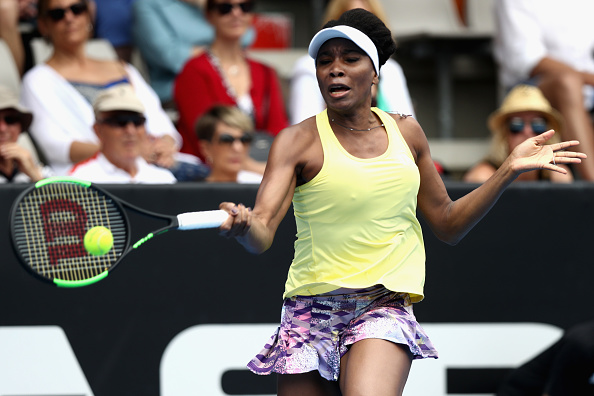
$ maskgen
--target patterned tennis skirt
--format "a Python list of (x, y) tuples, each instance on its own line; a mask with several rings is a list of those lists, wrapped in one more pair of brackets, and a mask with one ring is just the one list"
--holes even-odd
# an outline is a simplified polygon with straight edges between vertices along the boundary
[(415, 318), (408, 294), (389, 291), (382, 286), (375, 286), (360, 290), (340, 289), (330, 293), (316, 296), (296, 296), (285, 299), (281, 314), (281, 324), (265, 345), (263, 350), (248, 363), (247, 367), (256, 374), (267, 375), (273, 372), (283, 374), (295, 374), (318, 370), (321, 376), (328, 380), (338, 380), (340, 369), (340, 359), (348, 350), (349, 346), (360, 340), (373, 338), (387, 340), (399, 344), (408, 345), (413, 359), (430, 358), (437, 358), (438, 354), (431, 342)]

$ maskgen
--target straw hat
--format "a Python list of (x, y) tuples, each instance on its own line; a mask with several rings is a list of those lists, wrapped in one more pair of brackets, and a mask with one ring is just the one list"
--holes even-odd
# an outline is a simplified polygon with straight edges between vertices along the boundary
[(15, 92), (8, 88), (0, 85), (0, 109), (13, 109), (19, 112), (21, 117), (21, 127), (22, 131), (27, 131), (32, 121), (33, 117), (32, 113), (26, 108), (20, 104), (17, 96)]
[(499, 109), (493, 112), (488, 119), (488, 126), (492, 133), (496, 133), (506, 128), (505, 123), (511, 114), (520, 112), (531, 111), (539, 112), (547, 121), (550, 129), (554, 129), (557, 133), (562, 133), (563, 121), (562, 116), (555, 110), (537, 87), (526, 85), (518, 85), (510, 91), (503, 101)]

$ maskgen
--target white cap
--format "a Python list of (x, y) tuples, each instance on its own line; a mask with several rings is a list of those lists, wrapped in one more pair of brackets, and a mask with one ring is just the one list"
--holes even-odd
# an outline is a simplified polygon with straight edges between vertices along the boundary
[(320, 47), (327, 41), (334, 38), (344, 38), (349, 40), (356, 44), (361, 49), (370, 57), (376, 72), (379, 77), (379, 64), (377, 48), (369, 37), (359, 30), (349, 26), (343, 25), (333, 27), (324, 29), (318, 32), (313, 38), (310, 43), (308, 51), (309, 55), (316, 60)]
[(93, 106), (96, 116), (101, 112), (112, 111), (129, 111), (144, 114), (145, 109), (142, 103), (136, 94), (133, 87), (127, 83), (121, 83), (101, 91), (94, 101)]

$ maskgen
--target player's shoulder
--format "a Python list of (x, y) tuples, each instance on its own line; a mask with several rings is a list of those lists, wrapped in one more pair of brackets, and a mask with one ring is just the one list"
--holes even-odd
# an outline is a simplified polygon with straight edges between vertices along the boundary
[(306, 142), (318, 136), (316, 120), (315, 115), (296, 124), (290, 126), (282, 130), (277, 136), (277, 138), (281, 138), (287, 141), (302, 142)]
[(316, 144), (316, 140), (319, 141), (319, 137), (314, 116), (297, 124), (289, 126), (281, 131), (275, 138), (271, 149), (278, 155), (294, 158), (301, 158)]
[(392, 112), (388, 115), (393, 118), (398, 128), (403, 135), (413, 135), (424, 134), (423, 130), (421, 126), (414, 116), (408, 114), (402, 113)]

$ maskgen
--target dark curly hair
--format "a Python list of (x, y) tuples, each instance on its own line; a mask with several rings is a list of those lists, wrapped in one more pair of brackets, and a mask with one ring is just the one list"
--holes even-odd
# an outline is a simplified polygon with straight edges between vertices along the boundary
[(372, 13), (363, 9), (357, 8), (345, 12), (340, 16), (338, 20), (332, 20), (326, 23), (322, 28), (328, 28), (343, 25), (352, 27), (362, 32), (370, 38), (374, 44), (378, 52), (378, 58), (380, 66), (383, 66), (386, 62), (394, 53), (396, 49), (396, 45), (391, 32), (379, 18)]

